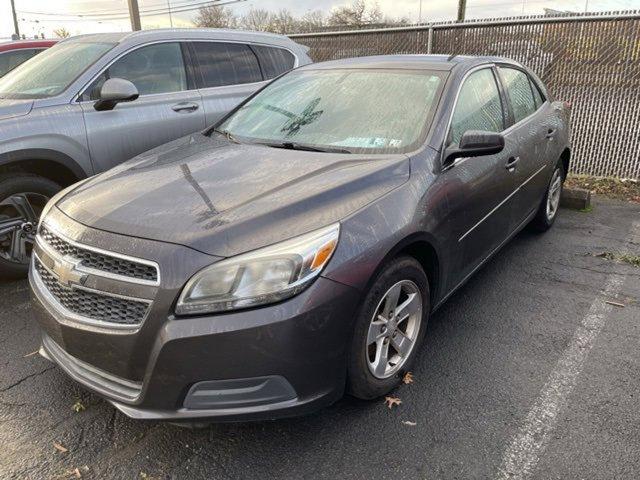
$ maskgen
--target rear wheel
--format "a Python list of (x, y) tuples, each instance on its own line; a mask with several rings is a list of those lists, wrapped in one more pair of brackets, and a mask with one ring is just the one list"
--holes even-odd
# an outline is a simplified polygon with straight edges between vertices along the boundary
[(348, 390), (353, 396), (364, 399), (371, 399), (386, 394), (398, 384), (402, 375), (412, 364), (424, 336), (429, 310), (429, 287), (427, 277), (420, 264), (413, 257), (401, 257), (390, 262), (377, 277), (366, 297), (357, 319), (349, 357), (348, 370)]
[(53, 181), (35, 175), (25, 174), (10, 175), (0, 176), (0, 278), (7, 279), (19, 278), (26, 276), (39, 218), (44, 207), (50, 198), (62, 188)]
[(537, 213), (530, 225), (534, 231), (543, 232), (551, 228), (556, 218), (558, 213), (563, 186), (564, 176), (563, 166), (560, 162), (556, 167), (553, 173), (544, 197), (540, 205)]

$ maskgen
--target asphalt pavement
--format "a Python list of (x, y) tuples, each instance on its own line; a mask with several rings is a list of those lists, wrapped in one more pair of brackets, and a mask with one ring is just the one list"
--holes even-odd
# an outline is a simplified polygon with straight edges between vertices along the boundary
[(640, 478), (640, 268), (596, 255), (606, 252), (640, 255), (640, 205), (598, 199), (591, 213), (563, 210), (552, 230), (543, 235), (522, 232), (464, 286), (431, 319), (422, 351), (413, 372), (414, 382), (393, 392), (403, 403), (389, 410), (383, 400), (364, 402), (347, 397), (312, 416), (271, 422), (220, 424), (197, 430), (129, 420), (104, 401), (69, 380), (60, 369), (37, 355), (39, 333), (31, 313), (27, 281), (0, 284), (0, 478), (86, 478), (291, 479), (308, 478), (371, 479), (438, 478), (633, 479)]

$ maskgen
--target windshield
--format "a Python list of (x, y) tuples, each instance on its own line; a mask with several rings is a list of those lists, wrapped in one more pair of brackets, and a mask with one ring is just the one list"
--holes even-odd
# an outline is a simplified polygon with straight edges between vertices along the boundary
[(31, 99), (44, 98), (56, 95), (62, 92), (87, 68), (105, 53), (115, 45), (104, 43), (62, 42), (48, 49), (19, 66), (0, 79), (0, 98), (15, 99)]
[(399, 153), (416, 147), (428, 127), (440, 94), (445, 74), (441, 72), (419, 70), (341, 70), (303, 70), (291, 72), (269, 85), (229, 117), (215, 129), (241, 141), (289, 146), (302, 145), (318, 147), (331, 151), (338, 148), (354, 152)]

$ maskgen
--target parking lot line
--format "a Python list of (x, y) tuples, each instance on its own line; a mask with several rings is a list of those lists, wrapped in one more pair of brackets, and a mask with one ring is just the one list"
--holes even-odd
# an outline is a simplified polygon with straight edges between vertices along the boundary
[[(556, 425), (558, 417), (574, 387), (590, 351), (593, 347), (598, 336), (606, 324), (607, 316), (615, 307), (605, 302), (607, 298), (615, 298), (623, 286), (625, 277), (619, 274), (610, 274), (605, 283), (602, 295), (594, 299), (587, 314), (583, 319), (549, 377), (523, 424), (505, 451), (497, 479), (525, 479), (531, 476), (540, 457), (543, 452)], [(635, 241), (640, 233), (640, 222), (633, 223), (628, 240)]]

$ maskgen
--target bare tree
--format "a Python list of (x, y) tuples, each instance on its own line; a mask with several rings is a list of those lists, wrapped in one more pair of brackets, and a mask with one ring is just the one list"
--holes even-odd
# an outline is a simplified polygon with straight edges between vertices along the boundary
[(55, 29), (54, 28), (53, 33), (59, 38), (66, 38), (70, 37), (70, 33), (66, 28), (62, 27), (59, 28)]
[(282, 34), (291, 33), (299, 32), (300, 21), (293, 16), (289, 10), (281, 9), (278, 13), (272, 14), (270, 20), (269, 31)]
[(238, 20), (231, 10), (224, 7), (211, 5), (209, 6), (200, 8), (194, 22), (197, 27), (216, 28), (237, 28)]
[(332, 10), (328, 20), (328, 25), (339, 26), (353, 26), (359, 28), (370, 24), (381, 23), (383, 16), (377, 3), (368, 4), (366, 0), (354, 0), (351, 5), (338, 7)]
[(270, 31), (271, 23), (272, 19), (272, 15), (269, 11), (262, 9), (252, 9), (240, 19), (240, 25), (244, 28), (249, 30), (262, 31)]
[(300, 31), (305, 32), (312, 32), (321, 29), (325, 24), (326, 20), (323, 12), (319, 10), (308, 12), (301, 18), (300, 23)]

